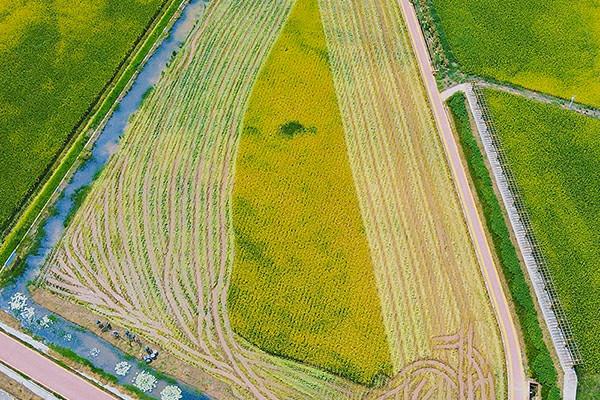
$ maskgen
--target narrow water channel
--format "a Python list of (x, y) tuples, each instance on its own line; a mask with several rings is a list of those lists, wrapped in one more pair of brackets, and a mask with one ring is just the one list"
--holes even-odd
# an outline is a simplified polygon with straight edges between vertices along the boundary
[(155, 85), (175, 52), (179, 49), (195, 25), (202, 17), (206, 4), (205, 0), (190, 0), (166, 37), (161, 43), (143, 67), (129, 91), (123, 98), (94, 143), (90, 158), (78, 168), (64, 189), (51, 214), (44, 223), (39, 247), (25, 259), (25, 270), (13, 282), (0, 290), (0, 308), (14, 316), (26, 331), (47, 345), (51, 344), (74, 352), (79, 356), (88, 360), (96, 367), (115, 377), (121, 385), (133, 385), (150, 397), (163, 400), (183, 400), (209, 399), (204, 395), (186, 385), (171, 379), (161, 379), (153, 369), (141, 362), (136, 361), (94, 333), (86, 330), (54, 314), (32, 300), (28, 288), (28, 283), (36, 279), (45, 260), (64, 232), (65, 221), (74, 208), (73, 195), (90, 184), (118, 147), (119, 140), (131, 115), (139, 109), (145, 93)]

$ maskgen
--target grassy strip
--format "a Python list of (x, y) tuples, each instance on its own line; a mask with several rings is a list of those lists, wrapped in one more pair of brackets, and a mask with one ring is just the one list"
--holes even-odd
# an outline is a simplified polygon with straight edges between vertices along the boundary
[(143, 44), (137, 52), (130, 63), (122, 73), (102, 103), (100, 107), (90, 120), (77, 136), (59, 164), (45, 184), (27, 207), (10, 232), (0, 246), (0, 265), (3, 265), (19, 244), (37, 217), (41, 213), (59, 185), (70, 169), (74, 165), (85, 146), (89, 138), (87, 133), (89, 129), (97, 127), (109, 112), (156, 42), (160, 37), (178, 9), (183, 0), (173, 0), (157, 18), (160, 18), (151, 30)]
[[(69, 349), (54, 345), (55, 344), (49, 344), (50, 348), (62, 356), (74, 362), (82, 365), (89, 368), (93, 373), (105, 379), (113, 384), (118, 384), (118, 379), (114, 376), (108, 373), (101, 369), (96, 367), (87, 359), (79, 355), (73, 351)], [(71, 369), (69, 366), (59, 360), (55, 360), (58, 364), (66, 368)]]
[(14, 281), (22, 272), (25, 268), (25, 264), (24, 260), (18, 260), (12, 268), (8, 269), (1, 274), (0, 275), (0, 288), (1, 288), (10, 283)]
[[(431, 45), (435, 46), (434, 51), (443, 53), (433, 61), (437, 61), (436, 66), (439, 68), (453, 68), (455, 71), (458, 64), (458, 62), (451, 49), (450, 43), (441, 26), (441, 20), (433, 4), (433, 0), (414, 0), (413, 5), (422, 29), (426, 35), (435, 43)], [(440, 65), (441, 60), (439, 57), (446, 57), (448, 64), (446, 65)]]
[(472, 132), (464, 95), (458, 92), (448, 100), (448, 105), (452, 114), (463, 152), (485, 217), (486, 225), (491, 236), (494, 247), (504, 274), (521, 328), (523, 334), (529, 370), (535, 380), (542, 384), (542, 395), (544, 399), (553, 400), (560, 400), (560, 391), (557, 385), (557, 374), (549, 351), (544, 341), (542, 331), (537, 316), (537, 311), (518, 257), (510, 237), (509, 231), (504, 218), (502, 209), (493, 189), (492, 181), (477, 142)]

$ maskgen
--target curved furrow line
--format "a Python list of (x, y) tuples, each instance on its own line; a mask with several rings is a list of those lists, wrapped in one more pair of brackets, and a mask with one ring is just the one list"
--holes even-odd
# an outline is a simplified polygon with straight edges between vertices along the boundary
[[(104, 212), (97, 215), (96, 224), (91, 224), (93, 243), (96, 242), (98, 248), (102, 249), (102, 251), (94, 253), (99, 255), (109, 271), (109, 275), (114, 287), (127, 298), (131, 300), (129, 305), (138, 304), (136, 292), (125, 277), (129, 275), (120, 269), (121, 263), (117, 259), (113, 251), (113, 246), (110, 245), (110, 232), (113, 232), (116, 224), (111, 224), (112, 218), (107, 217), (111, 215), (109, 205), (110, 196), (105, 194), (103, 204)], [(97, 243), (104, 239), (102, 244)], [(99, 232), (94, 228), (100, 228)]]
[[(131, 168), (127, 160), (123, 159), (121, 164), (121, 168), (115, 168), (117, 179), (115, 203), (115, 213), (118, 217), (113, 219), (117, 222), (114, 232), (117, 232), (120, 237), (127, 238), (127, 230), (124, 219), (118, 216), (124, 215), (124, 211), (125, 203), (123, 194), (126, 193), (124, 176)], [(139, 305), (142, 311), (149, 313), (151, 310), (149, 302), (145, 296), (139, 296), (134, 286), (134, 282), (138, 282), (142, 278), (135, 270), (131, 275), (127, 272), (131, 269), (126, 267), (134, 265), (134, 261), (129, 246), (122, 246), (123, 258), (120, 263), (121, 266), (120, 271), (126, 278), (133, 294), (135, 300), (135, 304)]]
[[(99, 273), (93, 268), (87, 260), (85, 249), (81, 245), (81, 239), (83, 235), (80, 230), (79, 235), (74, 236), (70, 243), (70, 251), (66, 253), (66, 257), (71, 265), (75, 266), (78, 273), (88, 277), (87, 281), (95, 281), (97, 286), (105, 289), (105, 292), (109, 298), (112, 298), (114, 302), (118, 303), (125, 307), (129, 307), (131, 305), (117, 292), (113, 288), (105, 275)], [(94, 252), (92, 254), (94, 265), (99, 265)]]

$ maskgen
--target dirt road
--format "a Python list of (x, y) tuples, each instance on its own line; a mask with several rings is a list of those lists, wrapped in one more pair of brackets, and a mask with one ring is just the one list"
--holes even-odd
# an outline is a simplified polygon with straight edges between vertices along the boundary
[(412, 45), (419, 64), (425, 86), (430, 100), (432, 112), (436, 121), (463, 209), (490, 298), (496, 313), (502, 337), (506, 358), (509, 400), (522, 400), (527, 398), (528, 392), (522, 357), (522, 351), (517, 333), (508, 304), (491, 252), (482, 223), (476, 208), (474, 197), (468, 182), (465, 168), (461, 161), (457, 144), (452, 132), (450, 122), (436, 84), (427, 49), (415, 12), (409, 0), (400, 0), (404, 16), (411, 38)]
[(5, 364), (27, 376), (32, 380), (51, 391), (59, 394), (69, 400), (78, 400), (82, 399), (91, 400), (114, 400), (115, 398), (81, 377), (60, 366), (50, 359), (42, 355), (2, 332), (0, 332), (0, 360)]

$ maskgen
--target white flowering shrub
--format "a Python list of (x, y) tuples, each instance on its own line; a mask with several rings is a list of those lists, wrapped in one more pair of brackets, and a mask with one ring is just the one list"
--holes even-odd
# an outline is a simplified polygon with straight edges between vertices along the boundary
[(129, 370), (131, 369), (131, 365), (127, 362), (123, 361), (118, 363), (117, 363), (115, 367), (115, 373), (120, 376), (124, 376), (128, 374)]
[(52, 324), (52, 320), (50, 319), (48, 315), (44, 315), (39, 321), (39, 325), (43, 328), (48, 328)]
[(170, 385), (171, 386), (167, 386), (161, 391), (160, 395), (160, 399), (163, 400), (180, 400), (182, 397), (182, 392), (180, 388), (176, 386)]
[(134, 381), (134, 385), (139, 389), (144, 392), (148, 392), (153, 390), (156, 386), (157, 381), (155, 377), (150, 374), (146, 372), (142, 371), (136, 375)]
[(35, 314), (35, 311), (33, 307), (23, 307), (20, 313), (20, 317), (24, 320), (30, 322), (32, 322), (31, 321)]
[(12, 295), (10, 300), (9, 303), (10, 310), (16, 311), (20, 310), (24, 308), (27, 302), (28, 298), (20, 292), (16, 292), (16, 293)]

